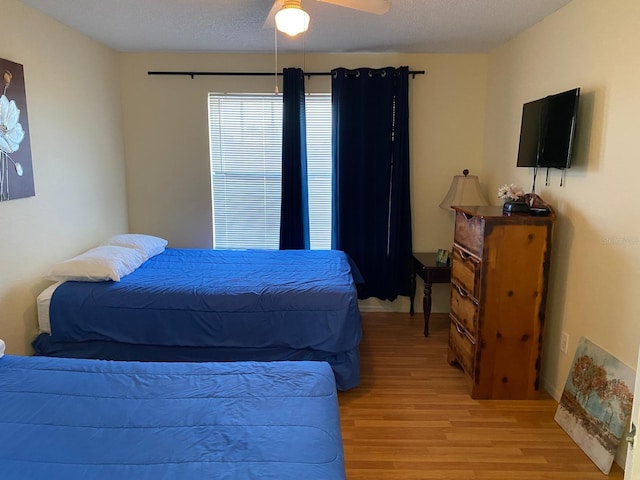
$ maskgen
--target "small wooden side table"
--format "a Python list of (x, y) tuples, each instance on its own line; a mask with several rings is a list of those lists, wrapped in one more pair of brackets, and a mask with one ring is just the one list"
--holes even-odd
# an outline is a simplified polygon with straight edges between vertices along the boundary
[(429, 252), (427, 253), (413, 253), (412, 258), (410, 309), (410, 315), (414, 316), (414, 301), (416, 286), (416, 275), (423, 279), (424, 283), (423, 307), (424, 317), (424, 336), (429, 337), (429, 319), (431, 311), (431, 295), (433, 283), (450, 283), (451, 279), (451, 267), (436, 262), (436, 252)]

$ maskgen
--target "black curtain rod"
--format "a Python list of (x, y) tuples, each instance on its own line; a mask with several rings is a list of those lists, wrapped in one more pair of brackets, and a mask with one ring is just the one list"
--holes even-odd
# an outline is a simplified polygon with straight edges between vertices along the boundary
[[(192, 80), (197, 76), (273, 76), (275, 75), (282, 76), (282, 72), (271, 73), (267, 72), (190, 72), (182, 71), (184, 72), (174, 71), (148, 71), (148, 75), (157, 75), (180, 76), (190, 76)], [(331, 75), (331, 72), (304, 72), (304, 75), (308, 77), (315, 76), (327, 76)], [(410, 71), (408, 72), (414, 79), (416, 75), (422, 75), (426, 73), (423, 69), (419, 71)]]

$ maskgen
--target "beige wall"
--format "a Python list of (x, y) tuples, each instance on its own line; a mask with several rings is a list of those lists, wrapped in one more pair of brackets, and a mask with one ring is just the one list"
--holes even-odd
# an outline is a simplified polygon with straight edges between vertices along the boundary
[[(565, 186), (561, 188), (559, 170), (551, 173), (549, 186), (544, 185), (544, 171), (537, 183), (537, 192), (557, 209), (558, 216), (551, 270), (549, 304), (544, 348), (543, 385), (558, 400), (563, 388), (580, 336), (588, 338), (630, 366), (635, 366), (640, 336), (640, 296), (640, 224), (636, 207), (637, 178), (640, 173), (640, 155), (638, 151), (640, 99), (640, 65), (637, 47), (640, 43), (640, 2), (629, 0), (606, 2), (599, 0), (575, 0), (568, 5), (490, 55), (485, 149), (483, 175), (493, 192), (500, 184), (516, 182), (530, 189), (532, 182), (532, 170), (515, 168), (522, 103), (545, 95), (581, 86), (575, 165), (566, 174)], [(568, 355), (559, 352), (561, 331), (570, 335)]]
[[(274, 71), (274, 55), (192, 54), (142, 54), (121, 54), (127, 174), (127, 190), (130, 230), (166, 237), (172, 247), (192, 247), (211, 248), (212, 230), (207, 115), (207, 92), (274, 92), (275, 77), (186, 77), (148, 76), (147, 71)], [(435, 55), (307, 54), (304, 58), (300, 55), (279, 55), (278, 68), (298, 66), (309, 72), (327, 71), (340, 66), (351, 68), (366, 66), (374, 67), (407, 65), (414, 70), (426, 70), (426, 74), (410, 80), (410, 120), (412, 193), (414, 236), (414, 251), (430, 251), (451, 246), (453, 234), (453, 215), (437, 207), (449, 187), (451, 177), (466, 168), (479, 174), (482, 154), (487, 66), (487, 55)], [(363, 303), (363, 309), (383, 309), (408, 310), (408, 299), (402, 298), (394, 303), (371, 301)], [(305, 82), (307, 92), (330, 92), (330, 76), (315, 76)], [(448, 311), (448, 287), (438, 284), (434, 289), (434, 311)], [(423, 285), (418, 285), (419, 296)]]
[(14, 0), (3, 0), (0, 17), (0, 57), (22, 64), (24, 68), (36, 197), (0, 202), (0, 337), (6, 341), (8, 353), (23, 354), (31, 352), (30, 344), (36, 333), (37, 323), (35, 298), (49, 283), (41, 277), (52, 263), (69, 257), (97, 244), (109, 235), (126, 231), (127, 221), (124, 176), (124, 159), (117, 57), (115, 53)]

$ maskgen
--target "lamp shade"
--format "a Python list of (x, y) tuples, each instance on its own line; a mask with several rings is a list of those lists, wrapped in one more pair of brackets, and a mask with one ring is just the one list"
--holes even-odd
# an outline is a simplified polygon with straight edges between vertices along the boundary
[(462, 175), (455, 175), (452, 180), (451, 185), (448, 192), (439, 206), (448, 211), (453, 205), (457, 206), (480, 205), (486, 206), (488, 203), (481, 192), (478, 177), (474, 175), (469, 175), (469, 170), (465, 169)]
[(310, 16), (300, 7), (299, 2), (286, 2), (282, 9), (275, 14), (276, 29), (291, 36), (295, 36), (307, 30), (309, 26)]

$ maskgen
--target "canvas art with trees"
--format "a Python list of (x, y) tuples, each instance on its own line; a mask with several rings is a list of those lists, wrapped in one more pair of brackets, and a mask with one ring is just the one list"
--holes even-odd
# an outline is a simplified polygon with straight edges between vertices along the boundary
[(624, 433), (632, 410), (634, 381), (634, 371), (622, 363), (602, 349), (585, 338), (581, 338), (565, 386), (556, 414), (554, 418), (604, 473), (609, 473), (617, 448)]

